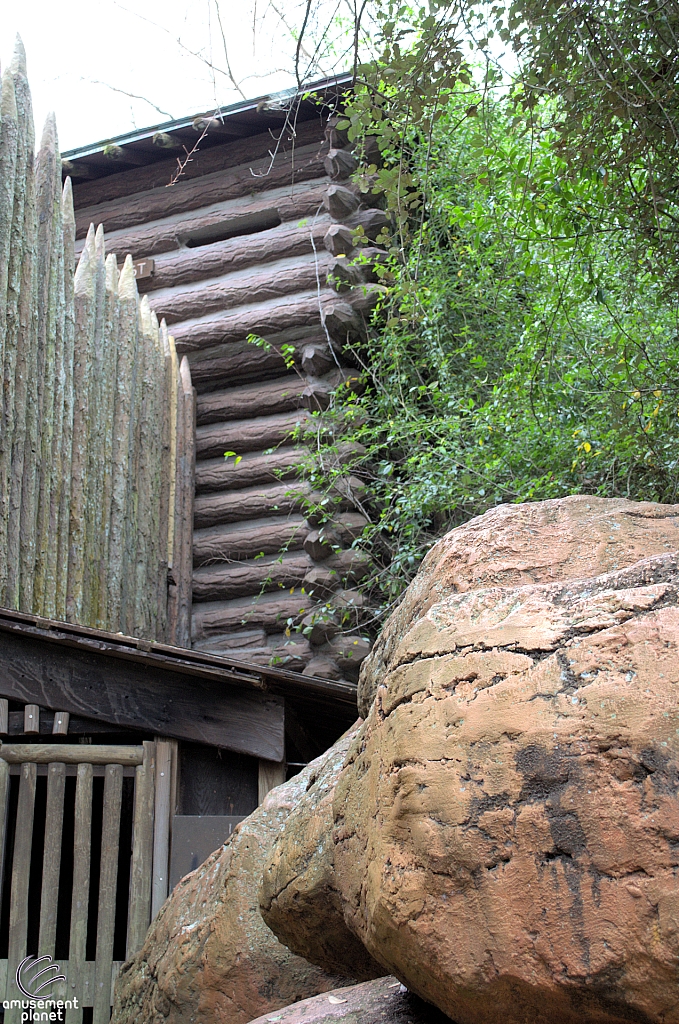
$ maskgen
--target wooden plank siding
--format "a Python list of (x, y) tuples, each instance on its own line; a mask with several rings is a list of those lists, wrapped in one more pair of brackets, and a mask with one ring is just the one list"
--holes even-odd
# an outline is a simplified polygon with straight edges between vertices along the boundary
[(218, 687), (210, 680), (164, 671), (152, 665), (145, 666), (117, 658), (104, 658), (86, 650), (64, 646), (40, 645), (26, 637), (0, 633), (0, 694), (23, 702), (39, 695), (40, 705), (53, 709), (60, 708), (84, 717), (101, 718), (114, 725), (216, 745), (272, 760), (283, 758), (284, 706), (281, 697), (234, 686)]
[[(348, 337), (359, 337), (372, 301), (358, 272), (336, 260), (353, 249), (352, 230), (361, 225), (371, 238), (387, 220), (381, 210), (367, 209), (349, 176), (356, 165), (335, 129), (316, 116), (283, 136), (275, 160), (267, 156), (263, 135), (207, 148), (192, 160), (190, 177), (167, 189), (160, 163), (75, 186), (78, 248), (92, 220), (104, 223), (109, 244), (121, 258), (129, 251), (136, 260), (154, 259), (153, 273), (138, 282), (157, 315), (167, 320), (181, 356), (187, 356), (196, 397), (195, 476), (187, 461), (181, 485), (195, 491), (191, 614), (182, 615), (187, 593), (183, 551), (174, 576), (183, 589), (177, 632), (178, 642), (259, 665), (280, 664), (300, 671), (320, 654), (332, 678), (355, 677), (359, 666), (314, 633), (314, 641), (285, 631), (357, 578), (359, 562), (326, 564), (333, 547), (308, 539), (318, 531), (304, 516), (311, 489), (292, 480), (304, 455), (298, 432), (314, 424), (312, 414), (326, 409), (338, 384), (357, 378), (341, 354)], [(353, 498), (339, 499), (335, 512), (355, 512), (354, 537), (366, 523)], [(350, 546), (353, 536), (339, 536), (334, 548)], [(249, 343), (249, 335), (259, 336), (264, 342)], [(188, 514), (179, 502), (179, 516)]]

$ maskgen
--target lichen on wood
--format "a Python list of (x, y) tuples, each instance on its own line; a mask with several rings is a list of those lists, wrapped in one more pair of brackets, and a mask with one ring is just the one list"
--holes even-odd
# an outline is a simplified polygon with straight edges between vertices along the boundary
[(0, 605), (114, 631), (124, 630), (151, 639), (168, 640), (167, 567), (173, 555), (177, 449), (176, 424), (179, 375), (174, 342), (137, 291), (132, 260), (128, 256), (120, 273), (115, 255), (107, 256), (103, 227), (92, 224), (75, 269), (75, 219), (70, 178), (61, 186), (62, 167), (54, 117), (47, 118), (39, 154), (35, 159), (33, 121), (23, 48), (19, 41), (12, 65), (3, 75), (0, 102)]

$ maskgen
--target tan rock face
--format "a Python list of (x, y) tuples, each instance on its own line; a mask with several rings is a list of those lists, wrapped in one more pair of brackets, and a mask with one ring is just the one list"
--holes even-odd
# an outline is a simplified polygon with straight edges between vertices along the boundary
[(562, 499), (519, 505), (502, 505), (448, 533), (431, 549), (397, 609), (388, 620), (375, 647), (362, 666), (359, 682), (359, 713), (365, 718), (390, 661), (395, 647), (410, 628), (434, 604), (450, 594), (491, 587), (508, 587), (589, 577), (629, 566), (644, 558), (679, 548), (679, 507), (586, 496), (575, 496)]
[[(679, 576), (676, 551), (652, 557), (620, 571), (563, 583), (530, 582), (531, 573), (548, 578), (554, 565), (570, 575), (637, 559), (644, 549), (673, 549), (678, 510), (611, 502), (612, 520), (582, 516), (587, 543), (577, 541), (574, 515), (584, 508), (581, 498), (558, 520), (572, 524), (553, 540), (558, 559), (534, 552), (523, 534), (512, 537), (502, 509), (486, 518), (502, 526), (514, 554), (486, 569), (478, 540), (476, 570), (448, 556), (458, 542), (438, 546), (445, 586), (429, 565), (402, 617), (390, 620), (381, 646), (384, 669), (375, 701), (335, 788), (335, 872), (347, 922), (370, 950), (411, 989), (463, 1024), (555, 1024), (679, 1021)], [(504, 587), (471, 587), (472, 579), (503, 574)], [(547, 512), (534, 509), (532, 522), (544, 522)], [(489, 532), (488, 545), (498, 550), (497, 532)], [(480, 539), (485, 528), (480, 519), (473, 528)]]
[(285, 1008), (274, 1015), (269, 1014), (259, 1018), (250, 1024), (354, 1024), (449, 1024), (449, 1018), (432, 1006), (410, 993), (393, 977), (388, 976), (381, 979), (367, 982), (310, 998)]
[(271, 791), (261, 806), (237, 827), (229, 841), (178, 884), (149, 930), (143, 949), (123, 968), (116, 986), (112, 1024), (244, 1024), (255, 1016), (344, 984), (343, 978), (331, 976), (297, 956), (281, 945), (260, 917), (257, 894), (263, 865), (286, 818), (304, 793), (314, 772), (318, 772), (330, 750), (288, 783)]
[(343, 765), (346, 754), (362, 723), (361, 719), (338, 741), (321, 766), (309, 777), (307, 790), (288, 817), (264, 868), (259, 896), (261, 913), (267, 925), (290, 950), (331, 973), (360, 981), (384, 976), (386, 970), (372, 958), (360, 941), (345, 925), (340, 898), (334, 883), (333, 811), (332, 804), (335, 784)]

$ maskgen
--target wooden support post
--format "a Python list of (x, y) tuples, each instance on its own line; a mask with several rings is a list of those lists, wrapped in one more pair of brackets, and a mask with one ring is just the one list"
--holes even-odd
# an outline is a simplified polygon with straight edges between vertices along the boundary
[(178, 412), (177, 463), (177, 488), (179, 511), (175, 519), (176, 540), (175, 549), (177, 556), (173, 561), (177, 583), (177, 631), (176, 644), (187, 648), (191, 646), (191, 622), (193, 555), (193, 531), (196, 441), (196, 392), (192, 385), (188, 359), (183, 357), (180, 368)]
[(282, 784), (286, 781), (286, 762), (274, 762), (259, 759), (259, 765), (258, 788), (258, 803), (261, 804), (270, 790)]
[[(92, 815), (92, 785), (93, 773), (91, 764), (79, 764), (78, 768), (75, 807), (73, 889), (71, 913), (67, 999), (78, 998), (82, 1004), (90, 993), (84, 991), (88, 911), (89, 903), (91, 831)], [(66, 1008), (66, 1024), (81, 1024), (83, 1011), (73, 1008)]]
[(0, 698), (0, 736), (5, 736), (9, 734), (9, 704), (8, 700), (4, 698)]
[(9, 766), (6, 761), (0, 760), (0, 877), (4, 877), (5, 842), (6, 838), (7, 814), (9, 794)]
[(104, 802), (97, 928), (95, 980), (93, 999), (93, 1024), (109, 1024), (111, 1010), (111, 973), (115, 919), (123, 772), (122, 765), (110, 764), (105, 768)]
[(152, 861), (153, 857), (154, 822), (154, 776), (155, 744), (147, 740), (144, 744), (144, 755), (142, 764), (136, 768), (133, 837), (133, 848), (130, 881), (127, 947), (126, 955), (128, 960), (141, 948), (150, 922)]
[(69, 726), (70, 713), (61, 711), (63, 712), (55, 712), (52, 731), (52, 734), (57, 735), (67, 735)]
[(151, 919), (155, 918), (168, 895), (170, 840), (171, 806), (173, 760), (177, 755), (177, 741), (156, 738), (155, 790), (155, 806)]
[(24, 734), (39, 734), (40, 730), (40, 709), (38, 705), (32, 704), (27, 704), (24, 709)]
[[(21, 770), (17, 816), (17, 825), (14, 846), (10, 903), (9, 941), (8, 958), (8, 977), (12, 978), (26, 954), (26, 948), (28, 924), (28, 897), (37, 769), (35, 764), (23, 764)], [(4, 1018), (10, 1024), (18, 1024), (21, 1018), (21, 1011), (10, 1009)]]
[(65, 783), (65, 768), (64, 763), (49, 763), (47, 789), (47, 801), (40, 918), (39, 945), (40, 955), (54, 956), (56, 937), (57, 909), (61, 860), (62, 835)]

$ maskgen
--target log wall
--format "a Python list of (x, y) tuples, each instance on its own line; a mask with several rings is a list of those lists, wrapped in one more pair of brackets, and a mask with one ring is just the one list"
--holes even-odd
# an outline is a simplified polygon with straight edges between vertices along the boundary
[[(310, 489), (295, 477), (305, 456), (303, 432), (328, 405), (338, 383), (355, 376), (342, 353), (348, 337), (360, 334), (374, 298), (355, 269), (347, 266), (356, 226), (373, 239), (385, 221), (383, 211), (365, 208), (350, 176), (357, 163), (326, 116), (303, 124), (281, 139), (273, 165), (268, 154), (273, 144), (269, 132), (216, 146), (194, 156), (189, 177), (168, 188), (173, 167), (142, 167), (74, 187), (78, 245), (83, 246), (90, 221), (103, 222), (110, 244), (140, 260), (153, 259), (153, 274), (138, 282), (152, 310), (170, 324), (180, 358), (185, 356), (195, 390), (195, 472), (187, 463), (178, 478), (184, 493), (181, 515), (187, 519), (187, 501), (193, 501), (193, 570), (190, 619), (191, 641), (196, 648), (255, 661), (271, 661), (325, 676), (355, 675), (361, 657), (327, 641), (338, 632), (332, 623), (304, 637), (288, 628), (317, 615), (333, 620), (333, 607), (359, 607), (361, 597), (350, 589), (367, 568), (348, 548), (365, 522), (350, 483), (337, 505), (337, 531), (306, 518)], [(264, 340), (257, 344), (247, 341), (252, 334)]]
[[(103, 227), (88, 222), (76, 256), (76, 223), (70, 178), (62, 185), (62, 167), (53, 117), (47, 119), (39, 152), (34, 158), (34, 131), (24, 52), (19, 42), (12, 65), (3, 74), (0, 116), (0, 582), (0, 606), (144, 638), (189, 643), (194, 444), (193, 391), (187, 362), (180, 373), (173, 339), (137, 289), (132, 257), (118, 263), (115, 255), (107, 255)], [(168, 568), (172, 571), (182, 564), (168, 605)], [(175, 486), (178, 466), (189, 488)]]

